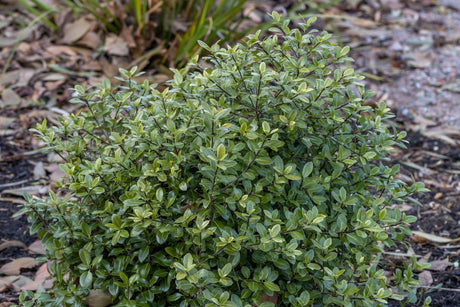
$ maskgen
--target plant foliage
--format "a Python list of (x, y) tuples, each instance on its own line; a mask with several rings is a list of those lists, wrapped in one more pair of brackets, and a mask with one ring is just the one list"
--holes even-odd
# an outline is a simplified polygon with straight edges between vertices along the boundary
[[(393, 146), (403, 146), (404, 132), (391, 133), (382, 122), (392, 116), (383, 102), (375, 109), (362, 105), (372, 94), (359, 83), (362, 78), (349, 67), (348, 47), (340, 47), (330, 42), (331, 34), (307, 31), (312, 19), (298, 29), (289, 29), (287, 20), (270, 29), (272, 35), (260, 40), (257, 32), (241, 44), (225, 48), (199, 43), (211, 54), (205, 61), (192, 60), (187, 69), (176, 70), (170, 88), (160, 92), (146, 82), (140, 85), (133, 81), (137, 70), (121, 71), (123, 85), (115, 88), (107, 81), (90, 91), (76, 86), (74, 102), (87, 106), (81, 112), (60, 120), (60, 126), (37, 125), (36, 130), (48, 149), (60, 155), (64, 161), (60, 168), (68, 175), (59, 184), (60, 197), (51, 191), (48, 199), (30, 199), (23, 209), (46, 249), (52, 274), (56, 278), (53, 288), (46, 293), (29, 294), (37, 306), (78, 306), (93, 288), (106, 290), (118, 306), (274, 306), (269, 302), (260, 303), (261, 296), (277, 294), (277, 306), (383, 306), (389, 298), (402, 299), (401, 294), (409, 292), (409, 298), (414, 298), (414, 261), (396, 269), (391, 283), (385, 275), (380, 260), (383, 248), (403, 239), (410, 232), (408, 225), (416, 219), (391, 206), (409, 200), (411, 194), (426, 190), (420, 182), (409, 186), (396, 178), (400, 166), (387, 166), (388, 154)], [(399, 294), (392, 293), (392, 287), (397, 287)], [(280, 17), (273, 12), (276, 23)]]

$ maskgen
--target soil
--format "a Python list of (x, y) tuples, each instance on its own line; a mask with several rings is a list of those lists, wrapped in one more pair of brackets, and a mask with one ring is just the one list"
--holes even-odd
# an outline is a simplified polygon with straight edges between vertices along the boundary
[[(395, 162), (400, 164), (402, 177), (407, 179), (412, 175), (418, 181), (424, 182), (432, 191), (419, 195), (415, 198), (422, 204), (408, 209), (407, 213), (415, 216), (419, 219), (412, 225), (410, 229), (428, 233), (437, 234), (442, 237), (451, 238), (460, 238), (460, 232), (460, 175), (460, 148), (451, 146), (435, 139), (429, 139), (417, 133), (409, 133), (406, 139), (409, 143), (407, 149), (396, 152), (393, 156)], [(423, 257), (422, 260), (435, 264), (430, 272), (432, 279), (432, 286), (437, 286), (446, 290), (437, 290), (433, 288), (424, 289), (422, 298), (419, 303), (408, 306), (421, 306), (425, 297), (430, 296), (432, 300), (431, 306), (460, 306), (460, 271), (459, 267), (460, 259), (460, 246), (453, 244), (454, 249), (413, 235), (408, 241), (413, 253)], [(414, 173), (414, 168), (406, 165), (407, 161), (424, 166)], [(453, 264), (447, 267), (437, 266), (441, 262)], [(400, 306), (394, 303), (390, 306)], [(392, 261), (391, 256), (386, 259)]]

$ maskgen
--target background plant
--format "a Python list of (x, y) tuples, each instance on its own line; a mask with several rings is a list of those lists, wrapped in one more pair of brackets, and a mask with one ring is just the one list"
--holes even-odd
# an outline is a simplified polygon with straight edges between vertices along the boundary
[[(243, 20), (242, 9), (248, 0), (229, 0), (225, 1), (203, 0), (193, 0), (189, 1), (175, 0), (150, 1), (146, 0), (133, 0), (129, 1), (115, 0), (98, 1), (94, 0), (61, 0), (59, 8), (49, 5), (38, 0), (19, 0), (22, 6), (42, 21), (46, 26), (57, 32), (59, 28), (55, 22), (57, 13), (63, 9), (70, 9), (73, 13), (73, 17), (77, 18), (83, 14), (91, 14), (102, 26), (105, 31), (118, 34), (126, 27), (132, 25), (133, 35), (146, 40), (137, 44), (142, 46), (147, 44), (145, 52), (156, 47), (152, 45), (152, 37), (158, 38), (163, 41), (167, 50), (164, 60), (169, 66), (183, 67), (189, 59), (203, 50), (197, 43), (199, 39), (210, 45), (219, 40), (223, 42), (234, 42), (240, 39), (256, 28), (241, 29), (240, 25)], [(306, 4), (311, 8), (295, 18), (302, 18), (335, 4), (343, 0), (331, 0), (331, 1), (319, 4), (314, 1), (301, 1), (290, 10), (289, 14), (294, 13), (302, 4)], [(263, 21), (257, 28), (267, 29), (272, 23)], [(177, 24), (183, 24), (178, 30)]]
[[(68, 175), (59, 185), (60, 192), (68, 192), (66, 197), (59, 197), (52, 191), (46, 200), (30, 199), (23, 209), (46, 249), (51, 271), (56, 280), (48, 293), (29, 294), (34, 300), (23, 305), (66, 306), (81, 304), (90, 290), (101, 289), (109, 292), (116, 306), (250, 306), (258, 303), (263, 294), (278, 293), (277, 306), (383, 306), (389, 298), (401, 300), (403, 293), (409, 293), (409, 300), (415, 299), (413, 270), (421, 267), (414, 260), (396, 269), (392, 282), (385, 277), (380, 260), (383, 248), (402, 241), (410, 232), (408, 225), (416, 219), (390, 207), (411, 199), (409, 195), (427, 190), (419, 182), (409, 186), (395, 178), (400, 167), (383, 164), (392, 146), (403, 146), (404, 132), (390, 133), (382, 122), (392, 116), (383, 103), (375, 109), (362, 105), (372, 94), (360, 84), (361, 77), (347, 67), (349, 47), (340, 47), (330, 42), (331, 34), (306, 32), (313, 19), (293, 30), (273, 12), (277, 27), (271, 29), (272, 35), (260, 40), (258, 31), (241, 44), (225, 48), (200, 43), (210, 54), (204, 66), (195, 57), (187, 69), (176, 70), (170, 89), (160, 92), (146, 82), (140, 85), (133, 81), (137, 70), (121, 71), (123, 85), (115, 88), (107, 81), (90, 91), (76, 86), (74, 102), (84, 104), (87, 109), (62, 120), (60, 126), (48, 127), (45, 122), (36, 129), (49, 150), (60, 155), (64, 161), (60, 168)], [(401, 294), (392, 293), (393, 285)], [(261, 306), (274, 305), (266, 301)]]

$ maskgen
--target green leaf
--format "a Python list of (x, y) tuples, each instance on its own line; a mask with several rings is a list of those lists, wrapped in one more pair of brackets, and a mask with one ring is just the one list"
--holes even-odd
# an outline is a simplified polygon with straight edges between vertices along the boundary
[[(262, 75), (265, 71), (266, 69), (266, 65), (263, 61), (261, 64), (260, 62), (259, 69), (259, 70)], [(265, 133), (265, 128), (264, 131)]]
[(257, 157), (255, 161), (259, 164), (264, 165), (271, 165), (273, 161), (272, 160), (270, 157)]
[(308, 262), (307, 267), (313, 270), (321, 270), (321, 266), (315, 263), (309, 263)]
[(264, 121), (263, 123), (262, 121), (262, 127), (263, 131), (265, 134), (269, 134), (271, 130), (270, 131), (270, 126), (268, 122)]
[(217, 148), (217, 157), (218, 161), (221, 161), (227, 156), (225, 146), (222, 144), (220, 144)]
[(296, 300), (299, 304), (301, 306), (307, 306), (310, 301), (310, 295), (308, 291), (302, 291), (302, 292), (300, 296), (296, 298)]
[(279, 235), (281, 228), (282, 227), (278, 224), (277, 224), (273, 226), (269, 231), (271, 237), (275, 237)]
[(302, 171), (302, 176), (303, 178), (307, 178), (311, 173), (313, 169), (313, 163), (311, 162), (309, 162), (305, 164)]
[(225, 277), (226, 276), (232, 271), (232, 267), (231, 263), (227, 263), (221, 270), (221, 273), (223, 274), (218, 274), (222, 277)]
[(279, 286), (272, 282), (266, 281), (265, 283), (264, 281), (264, 286), (271, 291), (276, 291), (274, 292), (280, 291), (280, 290)]
[(91, 288), (92, 284), (93, 276), (91, 272), (92, 271), (84, 271), (86, 272), (82, 273), (79, 279), (81, 287), (86, 288)]
[(79, 250), (79, 254), (80, 258), (82, 261), (82, 263), (88, 266), (90, 266), (91, 262), (91, 256), (89, 251), (83, 248)]
[(350, 50), (350, 47), (348, 46), (346, 46), (342, 48), (340, 52), (340, 56), (342, 57), (346, 55), (347, 55)]
[(183, 261), (184, 267), (188, 270), (192, 267), (193, 263), (193, 256), (189, 253), (188, 253), (184, 256)]
[(129, 280), (126, 274), (122, 272), (120, 272), (119, 275), (123, 282), (126, 286), (129, 284)]
[(160, 202), (162, 202), (164, 193), (162, 188), (158, 188), (156, 191), (156, 199)]
[(170, 255), (175, 258), (180, 258), (179, 254), (175, 251), (177, 250), (172, 247), (169, 246), (165, 248), (165, 251)]

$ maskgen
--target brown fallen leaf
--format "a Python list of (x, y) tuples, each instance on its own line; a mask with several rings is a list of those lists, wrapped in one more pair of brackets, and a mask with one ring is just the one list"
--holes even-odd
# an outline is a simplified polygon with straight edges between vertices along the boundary
[(37, 186), (28, 186), (24, 187), (7, 189), (2, 191), (2, 194), (10, 194), (19, 196), (23, 196), (24, 193), (33, 194), (44, 194), (48, 193), (49, 189), (49, 186), (35, 185)]
[(9, 240), (11, 241), (6, 241), (0, 244), (0, 251), (1, 251), (8, 248), (13, 247), (18, 247), (27, 248), (27, 247), (23, 242), (15, 240)]
[(129, 55), (129, 47), (127, 42), (122, 38), (113, 34), (109, 34), (106, 38), (104, 46), (104, 51), (111, 55), (125, 56)]
[(90, 289), (89, 294), (86, 298), (84, 302), (84, 304), (90, 307), (104, 307), (109, 305), (112, 304), (112, 300), (109, 294), (105, 291), (101, 289)]
[(3, 74), (3, 76), (0, 76), (0, 89), (2, 89), (4, 85), (6, 87), (10, 85), (14, 85), (15, 87), (19, 87), (26, 86), (31, 78), (35, 75), (36, 71), (32, 69), (20, 69), (18, 70), (10, 71)]
[(100, 34), (99, 36), (96, 32), (91, 31), (87, 33), (78, 41), (79, 46), (80, 45), (82, 45), (90, 48), (94, 50), (96, 50), (99, 46), (101, 42)]
[(2, 293), (8, 291), (8, 290), (13, 288), (13, 285), (11, 281), (0, 278), (0, 293)]
[(77, 54), (71, 47), (63, 45), (50, 45), (52, 46), (48, 46), (46, 50), (46, 56), (49, 56), (54, 58), (62, 54), (67, 54), (67, 55), (75, 57)]
[(45, 177), (46, 176), (46, 172), (44, 168), (43, 162), (39, 161), (41, 162), (36, 163), (35, 167), (34, 165), (33, 176), (34, 180), (37, 180)]
[(53, 163), (49, 165), (44, 168), (49, 172), (50, 172), (50, 185), (54, 185), (64, 177), (68, 176), (60, 169), (59, 164), (55, 163)]
[(443, 271), (448, 267), (453, 265), (454, 264), (446, 260), (436, 260), (429, 263), (432, 265), (428, 269), (432, 271)]
[(3, 279), (8, 280), (10, 280), (11, 281), (14, 288), (14, 289), (19, 290), (24, 286), (33, 282), (33, 280), (25, 276), (21, 275), (17, 276), (8, 276)]
[(419, 274), (418, 275), (418, 279), (422, 286), (427, 286), (425, 287), (431, 286), (433, 282), (433, 278), (431, 272), (429, 271), (424, 271)]
[(408, 67), (419, 68), (427, 68), (431, 66), (432, 65), (432, 61), (430, 57), (428, 52), (414, 52), (410, 54), (409, 54), (407, 58), (406, 59), (406, 63), (410, 66)]
[(64, 43), (69, 44), (74, 42), (78, 40), (84, 36), (91, 28), (91, 23), (87, 21), (84, 17), (83, 17), (66, 26), (64, 30), (64, 37), (62, 40)]
[(270, 302), (276, 304), (277, 302), (278, 297), (278, 293), (276, 292), (274, 292), (272, 296), (267, 295), (269, 294), (263, 293), (259, 303), (261, 304), (266, 302)]
[(420, 231), (412, 231), (413, 234), (417, 236), (423, 237), (432, 242), (443, 244), (444, 243), (449, 243), (456, 240), (453, 239), (442, 237), (436, 235), (430, 234)]
[(42, 240), (37, 240), (30, 244), (28, 248), (29, 252), (36, 254), (46, 255), (46, 251), (44, 247), (42, 246), (41, 241)]
[(9, 106), (20, 107), (24, 102), (24, 100), (13, 90), (9, 88), (6, 88), (8, 89), (3, 90), (0, 102), (0, 108), (3, 108)]
[(28, 268), (32, 268), (38, 265), (39, 263), (34, 258), (30, 257), (24, 257), (16, 259), (8, 263), (7, 263), (0, 268), (0, 272), (6, 275), (19, 275), (22, 268), (23, 269)]
[(425, 243), (429, 240), (428, 239), (422, 236), (414, 235), (410, 236), (410, 237), (414, 242), (419, 243)]
[(48, 263), (43, 263), (37, 271), (35, 275), (35, 279), (33, 279), (37, 282), (46, 282), (50, 276), (50, 274), (48, 270)]
[(50, 289), (52, 286), (55, 279), (47, 279), (50, 275), (48, 271), (48, 264), (44, 262), (36, 272), (34, 281), (29, 282), (20, 287), (22, 291), (23, 290), (28, 290), (35, 291), (41, 286), (45, 289)]

